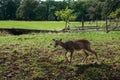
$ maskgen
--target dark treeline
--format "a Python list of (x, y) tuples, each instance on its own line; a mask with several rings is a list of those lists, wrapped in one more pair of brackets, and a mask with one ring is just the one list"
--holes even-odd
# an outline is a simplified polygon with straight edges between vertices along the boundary
[(49, 20), (53, 21), (61, 20), (55, 14), (56, 11), (59, 11), (66, 8), (67, 7), (74, 10), (73, 14), (77, 15), (76, 16), (76, 21), (80, 21), (83, 17), (85, 21), (86, 20), (100, 20), (104, 19), (106, 15), (108, 16), (119, 8), (120, 8), (120, 0), (77, 0), (79, 1), (69, 0), (58, 1), (50, 0), (43, 1), (39, 0), (0, 0), (0, 20), (42, 20), (40, 21)]

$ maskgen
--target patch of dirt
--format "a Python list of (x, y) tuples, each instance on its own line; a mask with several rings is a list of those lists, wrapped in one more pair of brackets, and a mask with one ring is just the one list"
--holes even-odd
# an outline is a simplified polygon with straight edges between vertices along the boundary
[(3, 32), (5, 32), (9, 34), (15, 35), (19, 35), (33, 33), (57, 33), (64, 32), (66, 31), (60, 30), (59, 31), (53, 30), (40, 30), (30, 29), (26, 29), (12, 28), (0, 28), (0, 33)]

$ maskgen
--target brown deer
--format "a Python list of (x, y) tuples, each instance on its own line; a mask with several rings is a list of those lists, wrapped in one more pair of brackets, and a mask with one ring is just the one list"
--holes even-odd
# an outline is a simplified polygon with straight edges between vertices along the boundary
[[(91, 49), (90, 44), (91, 43), (87, 40), (83, 39), (72, 41), (62, 42), (62, 39), (57, 40), (55, 39), (52, 40), (55, 42), (55, 46), (53, 47), (57, 47), (59, 45), (67, 51), (65, 54), (65, 57), (67, 60), (68, 61), (71, 63), (72, 62), (72, 58), (74, 51), (78, 51), (82, 49), (85, 54), (85, 58), (84, 56), (82, 60), (83, 62), (86, 61), (87, 61), (88, 53), (85, 51), (88, 51), (95, 55), (98, 61), (98, 56), (96, 52), (95, 51)], [(70, 60), (68, 60), (67, 55), (68, 52), (70, 52)]]

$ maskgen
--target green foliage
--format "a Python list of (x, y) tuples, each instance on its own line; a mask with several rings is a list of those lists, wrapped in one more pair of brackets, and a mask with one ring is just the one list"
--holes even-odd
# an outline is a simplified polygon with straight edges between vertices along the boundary
[(76, 16), (72, 14), (73, 12), (73, 10), (68, 8), (67, 6), (65, 10), (57, 11), (56, 11), (55, 15), (59, 17), (60, 18), (65, 21), (70, 20), (75, 20)]
[(18, 19), (29, 20), (44, 20), (44, 17), (43, 16), (47, 15), (45, 14), (46, 10), (46, 6), (43, 5), (38, 2), (39, 1), (33, 0), (23, 0), (20, 5), (17, 11), (16, 15)]
[(67, 25), (68, 21), (73, 20), (77, 19), (76, 18), (76, 15), (73, 14), (73, 10), (69, 9), (68, 8), (67, 6), (65, 10), (57, 11), (55, 13), (56, 17), (57, 16), (66, 22), (65, 27), (67, 27)]
[[(103, 12), (103, 16), (107, 16), (108, 17), (111, 14), (111, 18), (113, 15), (112, 15), (114, 11), (120, 7), (120, 1), (119, 0), (106, 0), (104, 4), (104, 7), (102, 12)], [(112, 14), (111, 13), (112, 13)]]
[(88, 16), (90, 20), (96, 20), (97, 18), (101, 19), (102, 17), (102, 15), (100, 14), (102, 11), (103, 5), (104, 7), (103, 2), (100, 2), (96, 1), (91, 3), (89, 8), (87, 8), (87, 12), (88, 12), (87, 16)]
[(3, 20), (9, 19), (13, 19), (11, 20), (16, 19), (16, 11), (18, 7), (17, 6), (16, 0), (0, 0), (0, 19), (5, 19)]
[(109, 18), (120, 18), (120, 8), (116, 9), (116, 11), (111, 13), (109, 16)]
[(74, 10), (74, 15), (75, 13), (77, 17), (76, 20), (82, 20), (82, 18), (83, 16), (85, 20), (87, 17), (86, 16), (87, 10), (90, 6), (88, 5), (90, 4), (89, 1), (77, 1), (79, 2), (75, 2), (71, 5)]
[(35, 16), (35, 20), (45, 20), (46, 18), (45, 17), (47, 9), (45, 5), (41, 4), (39, 4), (34, 10)]
[[(104, 19), (107, 14), (107, 16), (112, 12), (116, 12), (114, 11), (120, 7), (120, 1), (118, 0), (77, 0), (79, 1), (73, 0), (67, 0), (59, 1), (49, 0), (45, 1), (39, 0), (0, 0), (0, 19), (3, 20), (10, 20), (8, 19), (17, 20), (15, 19), (22, 20), (62, 20), (60, 19), (64, 20), (66, 19), (63, 17), (64, 18), (59, 17), (62, 19), (57, 18), (56, 14), (55, 16), (56, 11), (64, 11), (67, 6), (70, 8), (68, 9), (74, 10), (72, 12), (73, 16), (70, 17), (70, 20), (75, 20), (79, 21), (83, 19), (81, 18), (84, 17), (84, 20), (95, 20), (95, 18), (99, 20)], [(68, 13), (67, 12), (64, 14), (66, 14), (70, 13), (71, 11), (69, 10)], [(63, 15), (63, 16), (67, 16), (68, 15)]]

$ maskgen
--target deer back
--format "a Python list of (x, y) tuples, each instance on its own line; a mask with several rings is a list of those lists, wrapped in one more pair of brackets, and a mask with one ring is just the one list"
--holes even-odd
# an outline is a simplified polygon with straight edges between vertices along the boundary
[(68, 50), (78, 50), (87, 48), (90, 44), (91, 43), (87, 40), (81, 39), (83, 40), (70, 41), (65, 42), (65, 49)]
[(88, 40), (82, 39), (81, 40), (77, 40), (73, 42), (79, 46), (79, 49), (85, 49), (89, 47), (90, 46), (90, 42)]

